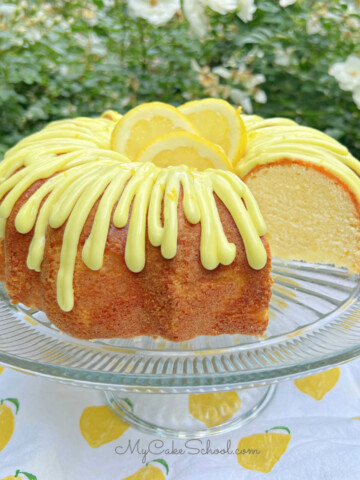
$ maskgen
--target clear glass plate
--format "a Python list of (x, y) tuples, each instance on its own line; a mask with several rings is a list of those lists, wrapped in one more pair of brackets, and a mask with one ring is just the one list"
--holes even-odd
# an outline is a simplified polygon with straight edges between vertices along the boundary
[(178, 343), (166, 341), (160, 338), (140, 337), (129, 340), (118, 339), (85, 341), (73, 338), (61, 332), (51, 324), (43, 313), (10, 303), (4, 288), (0, 287), (0, 362), (27, 371), (65, 382), (106, 390), (135, 392), (174, 393), (206, 392), (265, 385), (298, 376), (344, 362), (360, 355), (360, 327), (359, 276), (351, 275), (344, 269), (292, 261), (288, 262), (273, 259), (274, 286), (270, 307), (270, 320), (266, 335), (260, 338), (237, 335), (208, 336), (198, 337), (191, 341)]

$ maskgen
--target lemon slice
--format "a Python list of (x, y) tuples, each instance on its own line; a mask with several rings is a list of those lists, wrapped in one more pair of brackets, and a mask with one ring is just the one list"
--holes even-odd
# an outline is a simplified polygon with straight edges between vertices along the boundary
[(160, 102), (151, 102), (135, 107), (125, 114), (118, 122), (113, 131), (111, 139), (111, 148), (116, 151), (125, 155), (131, 160), (134, 160), (139, 150), (155, 138), (165, 134), (177, 131), (186, 131), (195, 134), (199, 134), (197, 130), (187, 118), (174, 107)]
[(123, 116), (116, 111), (112, 110), (106, 110), (106, 111), (102, 113), (101, 118), (104, 118), (116, 122)]
[(244, 154), (246, 149), (247, 139), (246, 127), (238, 111), (225, 100), (208, 98), (201, 100), (188, 102), (178, 108), (180, 112), (184, 114), (198, 130), (204, 138), (222, 147), (222, 148), (234, 166)]
[(138, 152), (135, 161), (143, 163), (147, 162), (151, 162), (160, 167), (164, 167), (184, 165), (200, 170), (204, 170), (208, 168), (213, 168), (225, 170), (232, 170), (232, 164), (221, 148), (201, 137), (187, 132), (174, 132), (156, 138), (150, 142)]

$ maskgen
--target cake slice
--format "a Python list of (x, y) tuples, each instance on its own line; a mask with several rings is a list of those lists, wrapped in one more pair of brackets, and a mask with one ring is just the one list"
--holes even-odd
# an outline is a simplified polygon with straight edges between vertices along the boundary
[(338, 267), (345, 267), (354, 272), (360, 273), (360, 178), (360, 164), (349, 152), (346, 148), (330, 137), (317, 130), (300, 126), (291, 120), (276, 118), (265, 120), (255, 116), (243, 117), (248, 130), (248, 147), (245, 155), (236, 166), (236, 171), (249, 187), (257, 201), (266, 223), (272, 255), (283, 259), (300, 260), (315, 263), (332, 264)]

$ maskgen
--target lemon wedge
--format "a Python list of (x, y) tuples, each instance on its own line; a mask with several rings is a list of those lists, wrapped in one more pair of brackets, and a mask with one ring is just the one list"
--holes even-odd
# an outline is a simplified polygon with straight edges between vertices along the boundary
[(209, 98), (207, 99), (187, 102), (177, 109), (186, 116), (197, 129), (202, 137), (222, 147), (224, 151), (234, 166), (244, 154), (247, 143), (247, 137), (246, 128), (238, 110), (237, 110), (225, 100)]
[(130, 160), (134, 160), (139, 150), (147, 144), (153, 139), (168, 133), (179, 131), (186, 131), (195, 134), (199, 134), (197, 130), (187, 118), (173, 106), (158, 102), (150, 102), (138, 106), (132, 109), (121, 118), (116, 125), (112, 133), (111, 144), (112, 149), (127, 156)]
[(143, 163), (147, 162), (151, 162), (160, 167), (164, 167), (184, 165), (200, 170), (204, 170), (208, 168), (212, 168), (226, 170), (232, 170), (232, 165), (230, 161), (223, 151), (222, 148), (197, 135), (187, 132), (173, 132), (156, 138), (150, 142), (138, 152), (135, 161)]
[(101, 118), (104, 118), (116, 122), (123, 116), (116, 111), (112, 110), (106, 110), (106, 111), (102, 113)]

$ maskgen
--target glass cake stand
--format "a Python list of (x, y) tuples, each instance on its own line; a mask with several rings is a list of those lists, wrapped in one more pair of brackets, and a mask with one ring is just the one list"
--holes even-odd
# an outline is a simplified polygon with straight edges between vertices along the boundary
[[(127, 340), (121, 339), (83, 341), (66, 335), (53, 326), (42, 312), (11, 304), (4, 288), (0, 286), (0, 363), (61, 382), (103, 390), (112, 409), (128, 423), (145, 432), (175, 438), (194, 438), (227, 432), (247, 423), (268, 405), (278, 382), (313, 373), (350, 360), (360, 355), (360, 278), (343, 269), (300, 262), (289, 262), (273, 259), (273, 293), (270, 305), (270, 320), (266, 335), (260, 338), (239, 335), (205, 336), (195, 338), (191, 341), (178, 343), (147, 337), (139, 337)], [(210, 426), (191, 415), (189, 409), (189, 398), (195, 399), (194, 394), (236, 390), (242, 404), (231, 418), (223, 410), (230, 405), (220, 401), (214, 412), (219, 420)]]

